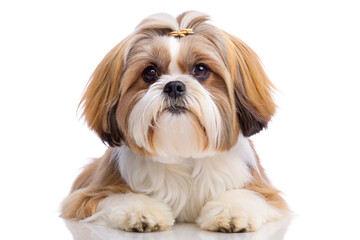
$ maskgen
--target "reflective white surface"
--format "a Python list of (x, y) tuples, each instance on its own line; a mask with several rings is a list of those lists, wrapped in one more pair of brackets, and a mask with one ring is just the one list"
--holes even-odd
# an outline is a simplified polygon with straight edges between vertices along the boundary
[(127, 232), (87, 223), (82, 223), (70, 221), (65, 221), (66, 225), (72, 234), (74, 240), (110, 240), (114, 239), (149, 240), (185, 240), (189, 239), (206, 240), (236, 240), (234, 239), (243, 240), (283, 240), (285, 233), (291, 218), (287, 218), (280, 221), (266, 224), (256, 232), (248, 233), (224, 233), (212, 232), (201, 230), (194, 224), (175, 224), (172, 230), (162, 232), (138, 233)]

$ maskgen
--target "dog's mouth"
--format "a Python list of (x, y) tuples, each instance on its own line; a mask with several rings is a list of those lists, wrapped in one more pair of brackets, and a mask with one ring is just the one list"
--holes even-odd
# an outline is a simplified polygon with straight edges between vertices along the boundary
[(183, 99), (177, 99), (175, 100), (171, 100), (167, 102), (167, 106), (164, 110), (172, 114), (182, 114), (189, 110), (186, 106), (186, 105)]
[(166, 111), (170, 112), (172, 114), (181, 114), (185, 113), (188, 109), (182, 106), (171, 106), (167, 108)]

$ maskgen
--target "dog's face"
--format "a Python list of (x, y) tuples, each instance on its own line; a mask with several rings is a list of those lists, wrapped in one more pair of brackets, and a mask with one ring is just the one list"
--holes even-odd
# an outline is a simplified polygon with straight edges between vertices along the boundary
[[(82, 100), (85, 117), (90, 127), (96, 131), (103, 141), (112, 146), (125, 144), (135, 152), (149, 156), (165, 156), (198, 157), (229, 150), (237, 141), (239, 134), (249, 136), (258, 132), (265, 127), (275, 111), (275, 107), (271, 95), (271, 84), (263, 70), (255, 53), (240, 40), (207, 23), (208, 17), (198, 12), (188, 12), (181, 15), (176, 19), (166, 14), (159, 14), (148, 17), (138, 26), (134, 33), (120, 43), (106, 55), (93, 74)], [(168, 36), (170, 32), (191, 27), (194, 33), (181, 37)]]

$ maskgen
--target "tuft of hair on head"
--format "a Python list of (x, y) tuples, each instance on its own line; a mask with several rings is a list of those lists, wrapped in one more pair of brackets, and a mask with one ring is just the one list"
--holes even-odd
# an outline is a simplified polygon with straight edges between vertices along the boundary
[(178, 31), (178, 30), (191, 28), (192, 29), (196, 29), (197, 26), (204, 22), (208, 21), (211, 18), (206, 14), (201, 12), (195, 11), (188, 11), (181, 14), (176, 18), (166, 13), (159, 13), (151, 15), (143, 20), (136, 28), (135, 32), (152, 31), (161, 31), (167, 34), (172, 31)]

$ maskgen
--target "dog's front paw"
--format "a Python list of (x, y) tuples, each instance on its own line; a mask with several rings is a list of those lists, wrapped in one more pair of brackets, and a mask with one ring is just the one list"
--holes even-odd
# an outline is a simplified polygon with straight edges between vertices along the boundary
[(140, 209), (130, 211), (126, 213), (125, 218), (116, 224), (118, 228), (126, 231), (139, 232), (148, 232), (161, 231), (170, 229), (174, 222), (172, 215), (168, 212), (164, 212), (163, 210), (157, 209), (153, 209), (150, 205), (146, 208)]
[(239, 208), (235, 205), (229, 204), (225, 204), (215, 201), (211, 201), (206, 204), (202, 210), (200, 216), (197, 221), (201, 228), (206, 230), (224, 232), (228, 233), (241, 232), (248, 232), (257, 230), (260, 227), (264, 220), (260, 215), (255, 212), (247, 211), (242, 210), (244, 209)]
[(197, 222), (202, 229), (213, 231), (217, 231), (229, 233), (240, 232), (248, 232), (255, 231), (260, 228), (262, 224), (280, 217), (280, 213), (273, 207), (268, 204), (262, 197), (251, 191), (243, 189), (231, 190), (226, 192), (213, 200), (206, 203), (201, 212)]
[(99, 211), (91, 217), (84, 220), (87, 222), (94, 222), (127, 231), (136, 232), (148, 232), (168, 230), (174, 223), (174, 218), (170, 208), (165, 204), (156, 200), (141, 194), (127, 193), (129, 194), (115, 194), (108, 197), (101, 202), (99, 206)]

